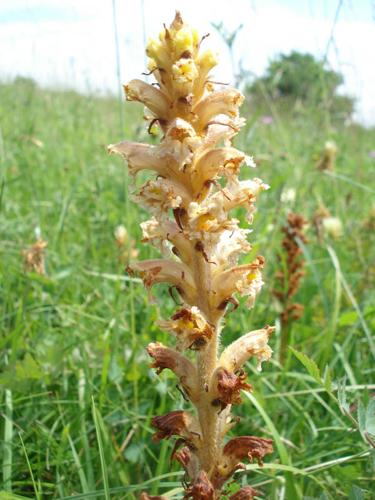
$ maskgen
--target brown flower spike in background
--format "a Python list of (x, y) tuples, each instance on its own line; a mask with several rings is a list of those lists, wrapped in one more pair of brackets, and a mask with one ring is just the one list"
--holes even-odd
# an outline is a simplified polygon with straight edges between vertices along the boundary
[[(179, 410), (153, 417), (152, 424), (155, 428), (154, 441), (177, 437), (172, 457), (185, 468), (188, 479), (184, 498), (208, 500), (221, 498), (224, 486), (236, 470), (244, 467), (243, 462), (256, 460), (261, 465), (265, 455), (273, 452), (271, 440), (252, 436), (244, 436), (226, 440), (226, 433), (235, 425), (231, 420), (231, 405), (241, 403), (240, 390), (252, 390), (243, 368), (250, 358), (255, 357), (259, 367), (272, 353), (267, 341), (274, 328), (268, 326), (246, 334), (220, 352), (219, 341), (224, 315), (237, 305), (236, 294), (248, 297), (247, 306), (252, 307), (263, 282), (260, 274), (265, 261), (260, 255), (250, 264), (238, 265), (239, 256), (252, 250), (247, 238), (249, 230), (240, 228), (238, 220), (230, 215), (233, 208), (245, 207), (251, 224), (256, 196), (268, 186), (259, 179), (239, 180), (240, 167), (244, 164), (255, 166), (251, 158), (232, 146), (232, 140), (244, 122), (237, 112), (244, 99), (239, 91), (232, 88), (220, 88), (209, 79), (209, 72), (218, 63), (210, 50), (201, 51), (201, 39), (196, 31), (186, 25), (178, 12), (171, 26), (160, 33), (159, 40), (148, 43), (149, 68), (156, 79), (157, 87), (138, 80), (132, 80), (125, 88), (127, 100), (142, 102), (151, 114), (150, 128), (157, 124), (164, 135), (158, 146), (125, 141), (109, 147), (109, 151), (123, 156), (127, 161), (130, 174), (134, 175), (145, 169), (155, 171), (155, 178), (145, 182), (136, 199), (150, 210), (153, 218), (141, 224), (144, 242), (152, 244), (162, 252), (162, 258), (135, 263), (129, 268), (130, 272), (139, 274), (148, 290), (156, 283), (167, 283), (180, 294), (183, 304), (168, 321), (160, 321), (160, 326), (176, 338), (174, 349), (157, 342), (151, 343), (147, 350), (158, 373), (167, 368), (174, 372), (186, 397), (195, 408), (194, 412)], [(251, 499), (257, 492), (248, 486), (231, 495), (232, 500)], [(187, 350), (194, 350), (196, 362), (192, 362), (182, 353)]]
[(287, 217), (287, 223), (282, 229), (284, 236), (282, 243), (283, 253), (278, 256), (280, 262), (284, 264), (276, 274), (276, 286), (273, 292), (280, 303), (281, 307), (280, 322), (281, 335), (279, 357), (280, 364), (284, 364), (286, 356), (292, 322), (300, 318), (303, 313), (303, 306), (294, 301), (294, 297), (297, 292), (304, 274), (305, 261), (304, 261), (300, 244), (308, 242), (304, 232), (307, 222), (302, 215), (293, 213), (289, 213)]

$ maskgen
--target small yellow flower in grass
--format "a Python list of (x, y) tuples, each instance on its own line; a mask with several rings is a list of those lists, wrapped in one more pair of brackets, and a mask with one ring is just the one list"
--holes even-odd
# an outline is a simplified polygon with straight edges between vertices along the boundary
[(35, 230), (36, 242), (26, 249), (22, 250), (22, 254), (23, 258), (24, 268), (26, 272), (34, 272), (41, 275), (46, 275), (45, 262), (45, 250), (48, 244), (41, 236), (41, 231), (39, 227), (36, 227)]
[(127, 243), (128, 239), (128, 232), (124, 225), (120, 225), (115, 228), (114, 234), (116, 242), (119, 247), (123, 247)]
[(116, 243), (121, 252), (119, 259), (122, 262), (127, 262), (130, 260), (137, 258), (139, 253), (135, 247), (133, 239), (129, 241), (129, 235), (127, 230), (124, 225), (120, 225), (115, 228), (114, 235)]
[(327, 141), (321, 154), (321, 156), (317, 164), (318, 169), (323, 170), (327, 170), (331, 171), (334, 170), (335, 162), (336, 157), (338, 152), (338, 147), (334, 141)]
[(282, 203), (288, 204), (288, 203), (292, 204), (295, 201), (296, 197), (296, 190), (293, 188), (288, 188), (284, 190), (283, 190), (280, 198)]
[(326, 217), (322, 219), (322, 226), (325, 234), (326, 234), (334, 239), (338, 239), (342, 236), (343, 232), (343, 226), (341, 220), (337, 217)]

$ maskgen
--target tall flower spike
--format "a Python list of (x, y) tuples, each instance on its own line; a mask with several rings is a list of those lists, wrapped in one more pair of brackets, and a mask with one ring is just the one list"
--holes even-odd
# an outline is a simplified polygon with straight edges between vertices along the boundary
[[(146, 168), (156, 175), (140, 189), (136, 199), (154, 214), (150, 220), (142, 223), (143, 241), (154, 245), (162, 254), (162, 258), (132, 264), (128, 271), (139, 274), (148, 290), (158, 283), (166, 283), (180, 295), (182, 303), (169, 320), (160, 321), (158, 325), (176, 338), (175, 349), (156, 342), (146, 348), (158, 373), (167, 368), (175, 373), (181, 391), (195, 409), (195, 414), (179, 410), (152, 419), (152, 424), (156, 429), (155, 440), (177, 438), (172, 457), (184, 467), (189, 482), (186, 486), (185, 497), (195, 500), (215, 500), (221, 497), (224, 485), (234, 472), (243, 466), (242, 461), (256, 459), (261, 466), (264, 455), (272, 452), (272, 441), (251, 436), (244, 436), (224, 442), (226, 434), (232, 427), (230, 412), (232, 404), (241, 403), (240, 390), (252, 390), (244, 371), (244, 364), (253, 357), (259, 366), (272, 355), (268, 340), (274, 328), (268, 327), (248, 333), (219, 353), (219, 338), (224, 316), (238, 306), (237, 296), (247, 296), (248, 307), (252, 307), (263, 283), (261, 273), (264, 263), (263, 256), (258, 256), (251, 263), (238, 265), (239, 257), (252, 249), (246, 237), (250, 231), (239, 227), (239, 220), (231, 216), (232, 210), (242, 206), (248, 213), (247, 221), (251, 222), (257, 195), (268, 186), (258, 179), (239, 181), (240, 168), (244, 164), (254, 166), (252, 159), (232, 146), (232, 139), (245, 121), (239, 117), (239, 108), (244, 98), (238, 90), (229, 87), (221, 88), (212, 82), (208, 74), (216, 64), (216, 57), (210, 50), (202, 51), (202, 38), (182, 20), (178, 12), (170, 27), (163, 29), (158, 40), (149, 41), (146, 51), (149, 58), (149, 69), (156, 79), (156, 87), (138, 80), (131, 81), (125, 88), (127, 100), (142, 102), (147, 108), (151, 126), (158, 125), (163, 135), (159, 145), (154, 146), (126, 141), (109, 146), (109, 151), (120, 155), (127, 161), (130, 174), (134, 176)], [(249, 485), (232, 496), (234, 500), (252, 498), (256, 492)], [(187, 358), (182, 351), (194, 351)]]

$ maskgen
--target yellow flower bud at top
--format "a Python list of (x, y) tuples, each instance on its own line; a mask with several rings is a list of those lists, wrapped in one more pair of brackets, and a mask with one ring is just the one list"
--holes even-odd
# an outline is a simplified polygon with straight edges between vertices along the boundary
[(164, 67), (169, 64), (169, 58), (168, 51), (164, 44), (158, 41), (150, 38), (146, 48), (146, 53), (149, 58), (155, 60), (156, 67)]
[(196, 29), (192, 29), (191, 31), (192, 35), (192, 41), (194, 45), (198, 45), (200, 40), (199, 34), (197, 30)]
[(175, 36), (173, 37), (173, 41), (175, 48), (176, 58), (178, 59), (184, 52), (188, 51), (192, 53), (194, 48), (193, 45), (193, 36), (191, 28), (183, 28), (175, 33)]
[(154, 71), (157, 67), (157, 65), (154, 59), (152, 58), (150, 58), (147, 63), (147, 67), (150, 72)]
[(202, 71), (206, 73), (208, 72), (219, 63), (218, 62), (217, 56), (212, 50), (208, 49), (199, 56), (197, 63)]
[(157, 41), (154, 39), (152, 39), (150, 38), (147, 44), (146, 49), (146, 53), (148, 56), (149, 57), (153, 59), (157, 59), (161, 49), (161, 44)]
[(175, 80), (181, 83), (187, 82), (191, 82), (197, 78), (199, 74), (195, 64), (192, 59), (180, 59), (177, 63), (172, 66), (172, 70), (173, 74)]

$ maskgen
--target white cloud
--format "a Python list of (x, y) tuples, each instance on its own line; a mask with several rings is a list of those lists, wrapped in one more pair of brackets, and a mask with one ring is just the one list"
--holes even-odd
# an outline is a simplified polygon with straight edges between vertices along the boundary
[[(117, 90), (116, 63), (111, 0), (30, 0), (26, 3), (20, 0), (2, 0), (0, 18), (1, 76), (30, 75), (45, 85), (68, 85), (83, 90), (88, 89)], [(230, 2), (222, 0), (144, 0), (146, 34), (155, 36), (159, 32), (163, 22), (170, 22), (176, 8), (180, 9), (189, 22), (198, 27), (203, 34), (210, 30), (211, 36), (205, 43), (219, 49), (221, 56), (221, 63), (217, 72), (217, 78), (228, 81), (231, 66), (226, 47), (209, 23), (222, 21), (230, 30), (243, 23), (244, 27), (239, 34), (235, 49), (236, 57), (242, 59), (244, 67), (258, 75), (263, 72), (269, 59), (276, 54), (293, 50), (308, 51), (320, 56), (324, 56), (331, 31), (333, 18), (332, 14), (324, 16), (314, 1), (315, 12), (286, 6), (294, 2), (261, 2), (238, 0)], [(371, 47), (375, 47), (375, 30), (372, 20), (366, 21), (361, 13), (348, 8), (342, 12), (334, 31), (334, 41), (328, 53), (328, 59), (333, 68), (343, 72), (346, 80), (345, 91), (359, 97), (358, 117), (364, 122), (375, 124), (375, 67), (369, 60)], [(145, 66), (143, 29), (141, 1), (117, 0), (117, 21), (119, 34), (122, 80), (139, 77)]]

